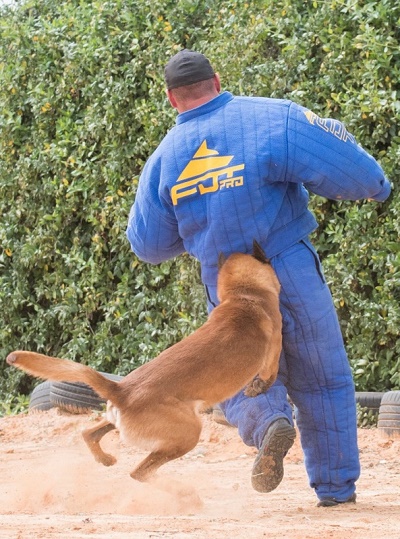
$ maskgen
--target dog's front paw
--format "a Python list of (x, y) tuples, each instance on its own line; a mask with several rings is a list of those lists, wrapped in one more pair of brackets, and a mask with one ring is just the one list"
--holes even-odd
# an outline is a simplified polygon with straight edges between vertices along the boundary
[(270, 385), (269, 381), (265, 381), (258, 377), (256, 377), (246, 386), (244, 390), (244, 394), (249, 397), (255, 397), (262, 393), (266, 392)]

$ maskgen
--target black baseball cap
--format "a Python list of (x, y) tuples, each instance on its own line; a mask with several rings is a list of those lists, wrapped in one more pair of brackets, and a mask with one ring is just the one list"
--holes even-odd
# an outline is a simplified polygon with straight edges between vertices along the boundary
[(165, 70), (165, 79), (168, 90), (196, 83), (205, 80), (213, 78), (215, 74), (213, 69), (208, 59), (203, 54), (190, 50), (184, 49), (171, 58), (166, 65)]

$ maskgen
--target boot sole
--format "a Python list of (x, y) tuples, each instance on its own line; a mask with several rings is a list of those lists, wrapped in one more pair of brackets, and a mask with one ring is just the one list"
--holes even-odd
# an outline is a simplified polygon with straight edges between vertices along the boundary
[(277, 420), (268, 430), (253, 466), (252, 475), (252, 486), (256, 491), (265, 493), (274, 490), (282, 481), (284, 474), (283, 459), (293, 444), (296, 436), (296, 430), (285, 420)]

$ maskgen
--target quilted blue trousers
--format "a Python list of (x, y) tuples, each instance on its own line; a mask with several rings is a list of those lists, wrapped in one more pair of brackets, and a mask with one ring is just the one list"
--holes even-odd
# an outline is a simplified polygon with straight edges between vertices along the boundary
[[(265, 393), (255, 398), (247, 397), (241, 392), (221, 405), (228, 421), (237, 428), (242, 439), (248, 445), (260, 448), (264, 436), (271, 423), (279, 418), (285, 417), (292, 423), (293, 412), (287, 398), (288, 394), (295, 406), (295, 420), (298, 427), (310, 484), (319, 498), (334, 497), (339, 500), (345, 500), (353, 494), (360, 470), (357, 442), (357, 422), (354, 384), (337, 317), (329, 289), (325, 281), (317, 254), (309, 241), (304, 240), (271, 259), (281, 285), (280, 303), (283, 320), (283, 347), (278, 378), (274, 385)], [(212, 303), (216, 302), (215, 289), (208, 288), (208, 293)]]

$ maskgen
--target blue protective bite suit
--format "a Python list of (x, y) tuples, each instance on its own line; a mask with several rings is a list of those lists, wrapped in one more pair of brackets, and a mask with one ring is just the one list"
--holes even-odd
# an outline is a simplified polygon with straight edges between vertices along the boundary
[(353, 380), (331, 296), (324, 279), (318, 257), (307, 237), (318, 226), (308, 207), (308, 190), (327, 198), (352, 200), (370, 198), (383, 202), (390, 194), (390, 185), (378, 163), (360, 147), (339, 121), (320, 118), (310, 111), (290, 101), (264, 98), (235, 97), (227, 91), (205, 104), (178, 115), (177, 122), (145, 165), (129, 219), (127, 234), (133, 250), (142, 259), (151, 263), (158, 263), (186, 251), (199, 259), (210, 310), (219, 302), (216, 296), (217, 262), (219, 253), (251, 252), (254, 238), (261, 244), (274, 267), (281, 285), (281, 309), (283, 317), (283, 348), (278, 379), (269, 391), (255, 398), (247, 398), (241, 393), (222, 404), (228, 421), (237, 426), (245, 443), (259, 448), (266, 431), (274, 420), (285, 416), (292, 423), (291, 409), (287, 401), (287, 392), (297, 407), (296, 417), (310, 482), (319, 498), (333, 497), (344, 501), (355, 491), (355, 482), (360, 474), (356, 434), (356, 411)]

